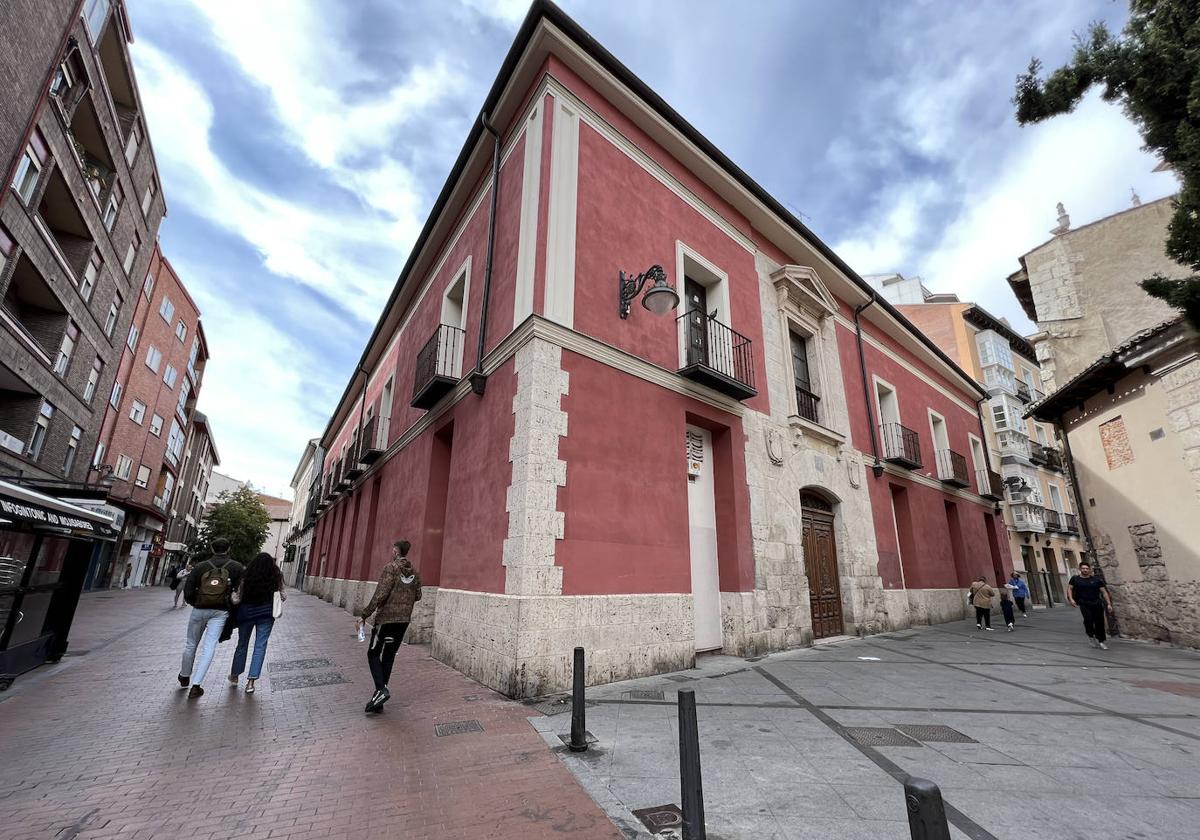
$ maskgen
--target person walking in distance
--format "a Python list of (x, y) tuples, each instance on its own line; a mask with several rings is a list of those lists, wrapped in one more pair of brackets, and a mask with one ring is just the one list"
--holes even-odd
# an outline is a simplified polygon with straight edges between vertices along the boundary
[(173, 608), (178, 608), (184, 592), (184, 583), (187, 577), (191, 572), (193, 567), (189, 559), (173, 570), (174, 579), (170, 583), (171, 589), (174, 590), (174, 597)]
[(1011, 591), (1017, 607), (1023, 618), (1027, 618), (1026, 604), (1026, 600), (1029, 596), (1029, 587), (1025, 580), (1021, 577), (1021, 573), (1017, 571), (1013, 571), (1009, 581), (1006, 585)]
[(409, 623), (414, 604), (421, 599), (421, 583), (419, 575), (406, 557), (411, 546), (408, 540), (398, 540), (393, 547), (393, 558), (383, 568), (373, 596), (360, 614), (364, 621), (375, 613), (375, 620), (368, 650), (368, 663), (376, 689), (364, 710), (369, 713), (378, 713), (391, 695), (388, 685), (395, 657)]
[(283, 577), (271, 554), (262, 551), (247, 565), (242, 579), (239, 602), (236, 612), (238, 639), (229, 677), (230, 686), (236, 687), (239, 677), (245, 670), (251, 632), (255, 640), (253, 655), (245, 689), (247, 694), (255, 693), (255, 681), (260, 677), (267, 647), (275, 619), (275, 596), (279, 595), (281, 602), (286, 599), (283, 583)]
[(1082, 561), (1079, 565), (1079, 574), (1071, 577), (1068, 583), (1068, 602), (1073, 606), (1078, 606), (1082, 615), (1085, 631), (1092, 645), (1107, 651), (1105, 614), (1112, 611), (1111, 597), (1103, 580), (1094, 574), (1090, 562)]
[(995, 590), (988, 585), (984, 577), (979, 577), (970, 589), (971, 603), (975, 607), (977, 628), (992, 631), (991, 622), (991, 610), (992, 600), (996, 594)]
[(1000, 583), (998, 578), (998, 584), (996, 591), (998, 594), (1001, 608), (1005, 622), (1007, 631), (1011, 632), (1015, 629), (1013, 599), (1010, 589)]
[[(210, 665), (227, 618), (233, 592), (238, 589), (244, 570), (243, 565), (229, 557), (230, 543), (223, 537), (211, 541), (212, 558), (196, 564), (184, 582), (184, 601), (192, 607), (178, 680), (181, 687), (187, 688), (190, 683), (189, 699), (199, 698), (204, 692), (201, 684)], [(195, 659), (198, 646), (200, 650), (199, 662)]]

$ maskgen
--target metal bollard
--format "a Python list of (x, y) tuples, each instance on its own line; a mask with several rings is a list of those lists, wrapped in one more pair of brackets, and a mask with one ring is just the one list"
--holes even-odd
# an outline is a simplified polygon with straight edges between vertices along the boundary
[(911, 840), (950, 840), (951, 837), (940, 790), (936, 784), (931, 781), (910, 776), (904, 783), (904, 787)]
[(585, 672), (584, 647), (574, 647), (571, 735), (568, 749), (573, 752), (585, 752), (588, 748), (586, 733), (585, 704)]
[(1054, 595), (1050, 585), (1050, 578), (1048, 570), (1042, 568), (1041, 572), (1043, 579), (1043, 584), (1046, 594), (1047, 608), (1054, 608)]
[(678, 691), (679, 741), (680, 761), (681, 797), (683, 820), (683, 840), (706, 840), (706, 835), (696, 709), (694, 692), (691, 688)]

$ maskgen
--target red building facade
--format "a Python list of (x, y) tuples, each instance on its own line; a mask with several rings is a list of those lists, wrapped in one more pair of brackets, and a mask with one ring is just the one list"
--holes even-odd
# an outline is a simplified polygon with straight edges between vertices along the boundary
[(123, 585), (138, 586), (157, 582), (165, 566), (167, 523), (176, 507), (175, 495), (183, 473), (187, 436), (208, 354), (199, 310), (167, 259), (156, 246), (136, 296), (136, 306), (107, 406), (92, 467), (110, 487), (107, 501), (125, 511), (124, 529), (111, 562), (103, 561), (105, 568), (96, 570), (94, 586)]
[[(979, 431), (978, 386), (855, 275), (840, 259), (555, 7), (535, 3), (418, 242), (321, 442), (325, 457), (308, 578), (310, 589), (353, 610), (364, 602), (394, 540), (408, 537), (427, 591), (409, 633), (432, 643), (435, 656), (508, 695), (535, 695), (567, 686), (572, 647), (589, 648), (589, 682), (600, 682), (689, 666), (700, 649), (746, 654), (812, 642), (814, 637), (875, 632), (962, 616), (970, 579), (1005, 573), (992, 501), (959, 462)], [(635, 276), (657, 265), (678, 299), (655, 287), (655, 273), (624, 313), (622, 273)]]

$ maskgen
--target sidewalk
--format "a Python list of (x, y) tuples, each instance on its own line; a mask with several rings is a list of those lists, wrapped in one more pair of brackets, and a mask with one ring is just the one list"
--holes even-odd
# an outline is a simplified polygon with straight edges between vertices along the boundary
[[(591, 752), (562, 757), (588, 791), (626, 831), (649, 837), (631, 811), (679, 803), (677, 690), (693, 689), (697, 700), (708, 837), (774, 840), (908, 840), (902, 781), (909, 774), (930, 778), (942, 788), (954, 838), (1039, 840), (1195, 838), (1200, 821), (1200, 653), (1116, 639), (1107, 652), (1088, 647), (1077, 609), (1037, 610), (1013, 632), (982, 632), (965, 622), (832, 643), (752, 660), (721, 656), (703, 657), (695, 670), (588, 689), (587, 729), (599, 740)], [(532, 719), (551, 746), (570, 729), (570, 714)]]
[[(172, 610), (170, 590), (157, 588), (87, 594), (81, 601), (68, 658), (23, 676), (0, 699), (0, 836), (14, 840), (133, 838), (355, 838), (456, 839), (549, 838), (567, 834), (588, 840), (618, 840), (620, 834), (526, 721), (535, 711), (497, 695), (429, 658), (426, 646), (402, 646), (392, 680), (393, 697), (380, 717), (362, 713), (372, 689), (364, 654), (347, 613), (310, 596), (293, 592), (270, 640), (267, 670), (255, 696), (226, 687), (233, 643), (221, 644), (200, 700), (188, 701), (176, 681), (188, 609)], [(438, 737), (434, 725), (475, 720), (483, 730)]]

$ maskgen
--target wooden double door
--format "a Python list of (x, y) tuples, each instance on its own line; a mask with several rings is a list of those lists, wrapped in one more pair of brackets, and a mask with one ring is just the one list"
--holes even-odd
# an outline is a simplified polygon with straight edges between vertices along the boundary
[(810, 603), (814, 638), (818, 639), (844, 634), (844, 624), (832, 506), (821, 497), (805, 492), (801, 495), (803, 546), (806, 570), (810, 591)]

